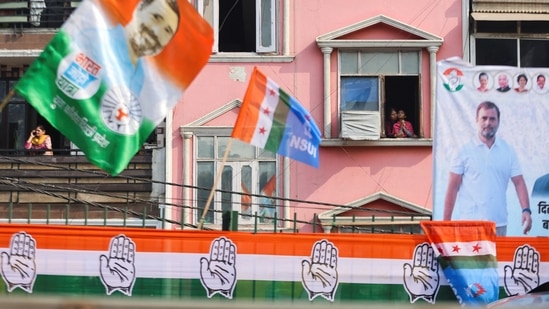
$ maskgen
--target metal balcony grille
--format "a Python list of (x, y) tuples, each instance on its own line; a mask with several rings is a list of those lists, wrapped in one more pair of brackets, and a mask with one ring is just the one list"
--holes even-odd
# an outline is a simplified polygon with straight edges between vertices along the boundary
[(63, 23), (78, 6), (83, 0), (74, 0), (72, 1), (66, 0), (0, 0), (0, 28), (59, 28)]

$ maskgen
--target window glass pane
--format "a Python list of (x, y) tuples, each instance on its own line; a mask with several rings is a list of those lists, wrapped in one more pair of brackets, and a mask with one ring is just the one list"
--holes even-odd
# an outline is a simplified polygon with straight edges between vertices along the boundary
[[(213, 162), (198, 162), (197, 165), (197, 187), (198, 187), (196, 196), (198, 209), (197, 214), (197, 223), (202, 216), (212, 187), (214, 182), (214, 166)], [(214, 216), (212, 211), (208, 211), (204, 221), (208, 223), (213, 223)], [(212, 201), (210, 206), (215, 205), (215, 201)]]
[(272, 45), (272, 41), (271, 30), (273, 23), (271, 18), (272, 14), (271, 10), (272, 8), (271, 4), (272, 0), (262, 0), (261, 3), (261, 13), (260, 11), (261, 17), (261, 47), (267, 47)]
[[(233, 139), (233, 143), (230, 150), (228, 158), (235, 159), (255, 159), (255, 147), (251, 145), (236, 139)], [(225, 149), (227, 149), (227, 145), (230, 137), (217, 137), (217, 156), (220, 160), (225, 154)]]
[(382, 73), (387, 74), (391, 73), (394, 74), (398, 73), (398, 53), (394, 52), (383, 52), (377, 53), (361, 52), (360, 55), (359, 73), (368, 74), (378, 74)]
[(518, 65), (517, 48), (517, 39), (476, 39), (476, 65), (501, 65), (516, 66)]
[(6, 81), (0, 81), (0, 96), (2, 99), (3, 100), (7, 94), (7, 88)]
[(277, 202), (272, 197), (277, 197), (276, 182), (276, 166), (274, 162), (259, 162), (259, 180), (260, 194), (261, 196), (258, 201), (259, 203), (259, 210), (258, 212), (261, 217), (260, 222), (268, 222), (271, 220), (268, 218), (273, 218), (276, 210), (276, 206)]
[[(240, 173), (240, 181), (242, 188), (242, 192), (247, 194), (241, 196), (241, 204), (240, 211), (242, 214), (251, 215), (252, 213), (252, 198), (250, 193), (257, 194), (257, 192), (252, 192), (253, 189), (252, 184), (252, 168), (248, 165), (244, 165), (246, 166), (242, 166)], [(254, 189), (257, 190), (257, 188)]]
[(476, 21), (476, 28), (477, 26), (476, 32), (489, 33), (517, 33), (517, 21)]
[(31, 131), (26, 128), (25, 118), (26, 110), (26, 104), (22, 103), (12, 103), (7, 106), (9, 111), (8, 114), (8, 148), (12, 149), (23, 150), (27, 136), (26, 132)]
[[(236, 139), (233, 139), (232, 145), (230, 151), (228, 158), (235, 159), (255, 159), (255, 147), (251, 145)], [(218, 137), (218, 152), (217, 154), (218, 158), (223, 158), (229, 139), (229, 137)]]
[(549, 67), (549, 41), (543, 40), (520, 40), (520, 50), (521, 56), (520, 67)]
[(214, 158), (214, 138), (212, 137), (197, 137), (198, 147), (197, 145), (198, 151), (198, 157), (201, 158)]
[[(7, 94), (7, 88), (6, 81), (0, 81), (0, 97), (3, 101)], [(0, 118), (0, 125), (2, 122), (2, 118)], [(2, 110), (0, 110), (0, 115), (2, 115)]]
[(265, 159), (275, 159), (276, 157), (276, 153), (269, 151), (264, 149), (258, 148), (258, 153), (259, 151), (258, 158)]
[(375, 111), (379, 110), (378, 99), (378, 77), (341, 77), (341, 111)]
[(522, 21), (521, 24), (521, 33), (549, 33), (549, 22), (543, 21)]
[[(10, 101), (23, 101), (25, 100), (22, 96), (17, 93), (19, 92), (14, 92), (13, 96), (11, 97)], [(10, 80), (9, 83), (9, 89), (13, 89), (17, 81), (15, 80)]]
[(354, 52), (342, 52), (340, 53), (341, 65), (341, 73), (344, 74), (357, 74), (358, 72), (358, 53)]
[(233, 200), (232, 202), (233, 183), (233, 170), (231, 166), (224, 166), (223, 169), (221, 181), (221, 190), (224, 190), (221, 193), (221, 203), (223, 212), (232, 210)]
[(402, 64), (401, 73), (412, 74), (419, 74), (419, 52), (402, 52), (401, 55), (401, 62)]

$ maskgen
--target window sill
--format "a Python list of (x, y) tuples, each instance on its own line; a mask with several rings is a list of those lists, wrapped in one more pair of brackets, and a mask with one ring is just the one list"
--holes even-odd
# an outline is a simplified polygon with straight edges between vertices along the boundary
[(214, 63), (232, 63), (230, 62), (239, 63), (288, 63), (293, 62), (295, 56), (277, 55), (265, 55), (253, 53), (219, 53), (211, 55), (209, 62)]
[(337, 139), (322, 139), (320, 147), (332, 147), (349, 146), (353, 147), (368, 146), (419, 146), (432, 147), (433, 142), (431, 138), (383, 138), (385, 139), (373, 140), (359, 140)]

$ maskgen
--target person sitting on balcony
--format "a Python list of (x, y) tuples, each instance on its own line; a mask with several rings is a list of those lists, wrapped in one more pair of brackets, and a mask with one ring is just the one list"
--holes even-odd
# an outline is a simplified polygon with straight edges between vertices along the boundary
[(25, 148), (31, 150), (30, 155), (53, 155), (51, 137), (45, 133), (46, 131), (43, 125), (39, 125), (31, 132), (29, 137), (25, 144)]

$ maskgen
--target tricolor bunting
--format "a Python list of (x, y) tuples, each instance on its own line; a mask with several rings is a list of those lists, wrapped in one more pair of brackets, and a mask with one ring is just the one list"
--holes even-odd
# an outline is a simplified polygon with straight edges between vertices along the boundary
[(319, 146), (321, 139), (320, 131), (308, 111), (296, 99), (285, 92), (271, 79), (258, 70), (254, 68), (237, 120), (232, 133), (232, 137), (253, 145), (305, 163), (318, 168), (319, 164)]
[(448, 282), (461, 305), (468, 306), (482, 306), (499, 299), (499, 289), (496, 253), (496, 242), (495, 223), (488, 221), (424, 221), (420, 223), (436, 255), (439, 263)]
[[(351, 303), (361, 304), (365, 309), (378, 307), (381, 302), (391, 308), (427, 308), (423, 300), (440, 308), (456, 299), (442, 274), (438, 275), (439, 266), (425, 235), (417, 234), (277, 233), (250, 233), (239, 231), (225, 231), (173, 230), (112, 226), (108, 228), (91, 226), (0, 223), (0, 255), (3, 262), (0, 266), (0, 307), (12, 297), (33, 299), (45, 295), (49, 297), (84, 297), (104, 304), (105, 296), (111, 294), (114, 301), (135, 301), (139, 308), (159, 308), (158, 302), (214, 301), (206, 304), (211, 308), (220, 306), (220, 301), (231, 296), (234, 301), (274, 303), (286, 305), (290, 302), (303, 308), (314, 297), (311, 308), (328, 308), (322, 304), (326, 300), (344, 308)], [(497, 242), (500, 282), (526, 279), (529, 275), (524, 267), (534, 264), (539, 273), (539, 282), (549, 282), (549, 247), (544, 237), (498, 237)], [(504, 274), (503, 265), (514, 268), (515, 277)], [(528, 253), (533, 251), (537, 253), (535, 262)], [(228, 254), (220, 254), (218, 250), (228, 250)], [(143, 301), (150, 302), (149, 306), (141, 305)], [(203, 263), (215, 266), (208, 269)], [(217, 271), (213, 277), (207, 275)]]
[(15, 86), (16, 92), (23, 96), (47, 121), (69, 139), (85, 154), (89, 161), (112, 175), (120, 174), (156, 127), (181, 98), (184, 91), (199, 73), (210, 57), (213, 41), (213, 30), (187, 0), (85, 0), (78, 7)]

